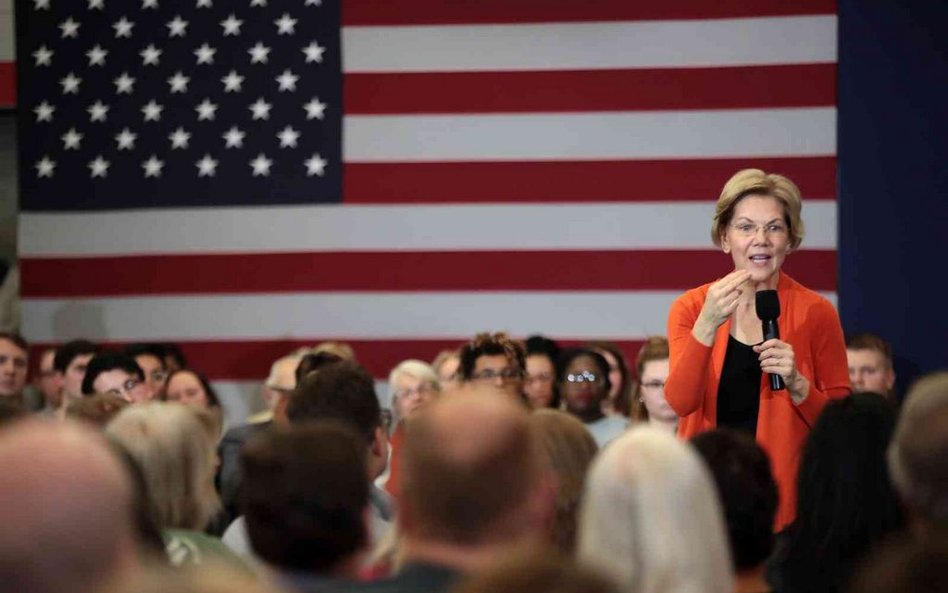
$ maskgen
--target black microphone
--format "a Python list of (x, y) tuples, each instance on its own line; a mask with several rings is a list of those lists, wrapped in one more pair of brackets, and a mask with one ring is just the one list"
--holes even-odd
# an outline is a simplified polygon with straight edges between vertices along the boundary
[[(780, 315), (780, 304), (777, 292), (776, 290), (764, 290), (756, 292), (756, 311), (758, 318), (762, 321), (762, 325), (764, 341), (772, 339), (779, 339), (779, 329), (777, 321)], [(770, 373), (770, 384), (773, 391), (784, 390), (786, 387), (783, 378), (779, 375)]]

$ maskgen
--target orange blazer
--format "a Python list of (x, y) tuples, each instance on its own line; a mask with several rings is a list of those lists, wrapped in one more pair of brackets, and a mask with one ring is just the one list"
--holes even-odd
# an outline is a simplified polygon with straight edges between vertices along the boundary
[[(788, 391), (771, 391), (767, 374), (761, 375), (760, 402), (756, 439), (769, 454), (780, 497), (775, 527), (779, 531), (794, 520), (796, 507), (796, 483), (799, 460), (810, 428), (830, 398), (842, 398), (850, 393), (845, 343), (838, 315), (832, 304), (814, 291), (808, 289), (781, 272), (777, 288), (782, 310), (778, 322), (782, 340), (792, 345), (798, 371), (810, 381), (810, 391), (802, 404), (794, 404)], [(670, 348), (670, 368), (665, 391), (667, 401), (680, 417), (678, 436), (685, 439), (716, 427), (717, 396), (730, 330), (730, 319), (717, 329), (712, 347), (708, 347), (697, 341), (691, 333), (706, 298), (710, 283), (684, 293), (671, 306), (668, 322), (668, 333)]]

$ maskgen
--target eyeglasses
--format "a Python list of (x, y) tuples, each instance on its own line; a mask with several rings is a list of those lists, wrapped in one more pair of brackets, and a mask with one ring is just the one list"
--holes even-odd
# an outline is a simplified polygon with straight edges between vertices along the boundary
[(552, 383), (553, 379), (553, 375), (549, 373), (539, 373), (535, 375), (527, 375), (525, 378), (525, 382), (529, 384), (538, 383), (545, 384)]
[(426, 383), (413, 388), (397, 390), (393, 392), (393, 397), (400, 400), (415, 396), (425, 396), (430, 394), (436, 390), (433, 385)]
[(492, 381), (499, 378), (505, 381), (520, 380), (523, 376), (523, 372), (518, 369), (509, 368), (505, 368), (500, 370), (487, 369), (472, 373), (471, 378), (478, 381)]
[(165, 371), (161, 370), (153, 370), (149, 375), (150, 379), (155, 382), (162, 383), (167, 379), (169, 373)]
[(582, 371), (581, 373), (573, 374), (567, 374), (565, 378), (566, 382), (573, 384), (596, 383), (602, 380), (602, 377), (588, 371)]
[(665, 381), (661, 381), (655, 380), (657, 381), (652, 381), (640, 384), (643, 389), (655, 391), (662, 389), (664, 389), (666, 384)]
[(133, 378), (127, 380), (118, 388), (113, 388), (106, 391), (107, 394), (122, 397), (129, 394), (141, 384), (139, 380)]
[(788, 229), (783, 223), (770, 223), (763, 225), (749, 222), (731, 223), (731, 228), (735, 229), (739, 234), (745, 237), (757, 236), (758, 231), (763, 230), (765, 236), (772, 237), (777, 237), (784, 236), (788, 233)]

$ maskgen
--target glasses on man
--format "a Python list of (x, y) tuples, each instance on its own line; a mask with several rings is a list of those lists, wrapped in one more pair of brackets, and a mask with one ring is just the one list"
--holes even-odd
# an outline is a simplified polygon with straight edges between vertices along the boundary
[(572, 384), (597, 383), (602, 380), (602, 376), (597, 375), (589, 371), (583, 371), (580, 373), (571, 373), (566, 375), (565, 379), (567, 383)]
[(394, 399), (404, 400), (413, 397), (423, 397), (429, 395), (435, 391), (434, 386), (429, 383), (424, 383), (413, 388), (401, 389), (393, 392)]
[(510, 368), (499, 369), (501, 370), (487, 369), (472, 373), (471, 378), (478, 381), (493, 381), (499, 378), (505, 381), (509, 381), (518, 380), (523, 378), (523, 374), (521, 370)]
[(163, 383), (167, 378), (169, 374), (167, 371), (161, 370), (154, 370), (149, 373), (149, 377), (151, 381), (159, 383)]
[(769, 223), (762, 225), (745, 221), (740, 222), (729, 225), (741, 235), (745, 237), (749, 237), (756, 236), (759, 231), (763, 230), (765, 236), (772, 237), (779, 237), (784, 236), (788, 233), (788, 229), (785, 224), (778, 222)]
[(666, 384), (665, 381), (656, 380), (643, 383), (641, 385), (642, 388), (650, 391), (654, 391), (663, 390)]
[(142, 383), (137, 379), (131, 378), (122, 383), (120, 387), (110, 389), (106, 391), (106, 393), (112, 395), (129, 399), (130, 394)]

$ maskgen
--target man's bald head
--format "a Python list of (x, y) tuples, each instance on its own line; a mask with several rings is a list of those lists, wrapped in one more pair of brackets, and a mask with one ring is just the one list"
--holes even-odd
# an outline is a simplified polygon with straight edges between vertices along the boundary
[(78, 593), (92, 590), (115, 576), (127, 567), (134, 551), (132, 517), (132, 486), (129, 476), (102, 436), (82, 426), (26, 420), (0, 430), (0, 580), (5, 589), (22, 593)]
[(402, 502), (405, 515), (404, 527), (409, 537), (462, 545), (474, 545), (503, 542), (539, 529), (548, 509), (537, 504), (545, 483), (540, 449), (524, 408), (509, 398), (495, 393), (474, 389), (467, 389), (449, 398), (442, 398), (407, 423), (402, 456), (403, 469)]

